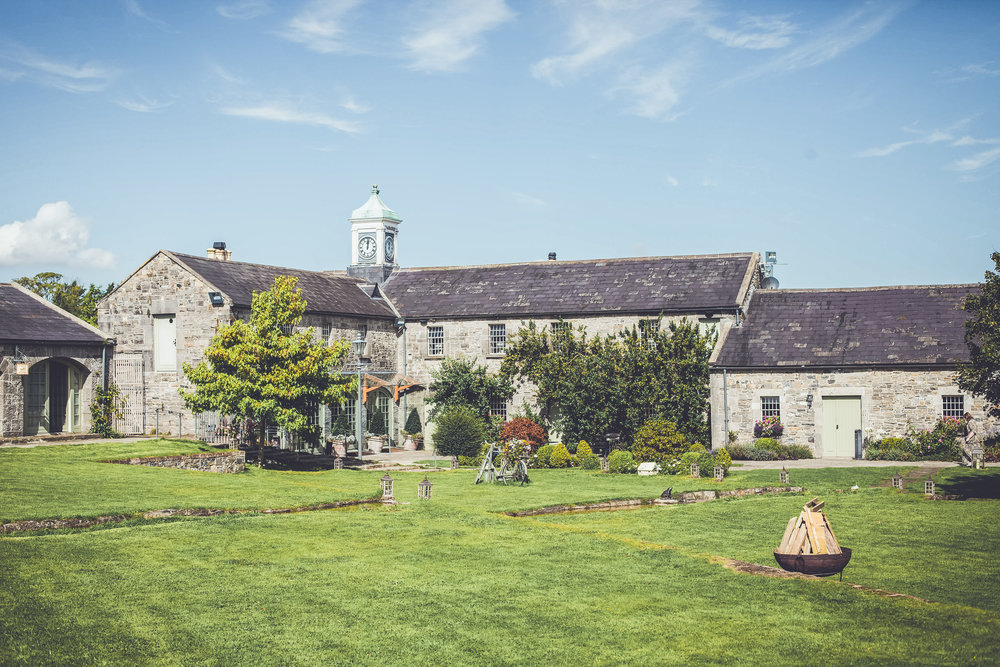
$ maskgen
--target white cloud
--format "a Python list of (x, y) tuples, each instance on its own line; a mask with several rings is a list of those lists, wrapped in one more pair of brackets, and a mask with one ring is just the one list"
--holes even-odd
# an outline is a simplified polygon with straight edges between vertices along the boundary
[(240, 0), (238, 1), (216, 6), (216, 12), (225, 18), (237, 20), (247, 20), (255, 18), (270, 11), (269, 3), (265, 0)]
[(230, 84), (242, 86), (247, 84), (247, 80), (234, 74), (223, 66), (212, 63), (212, 69), (214, 74), (225, 82)]
[(137, 98), (116, 100), (116, 104), (128, 110), (141, 113), (149, 113), (156, 112), (172, 105), (174, 101), (161, 101), (149, 98), (143, 95), (138, 95)]
[(728, 47), (752, 49), (756, 50), (782, 48), (791, 43), (790, 35), (794, 33), (797, 28), (782, 17), (771, 17), (747, 16), (740, 19), (737, 30), (729, 30), (712, 24), (706, 28), (706, 35)]
[(671, 175), (666, 175), (666, 181), (670, 186), (674, 187), (678, 187), (680, 183), (678, 179)]
[(589, 70), (608, 65), (612, 58), (649, 39), (655, 37), (685, 21), (700, 22), (703, 18), (699, 0), (681, 0), (665, 3), (654, 0), (600, 0), (584, 4), (571, 3), (566, 11), (570, 12), (567, 53), (542, 59), (531, 67), (532, 75), (553, 84), (560, 84)]
[(359, 4), (359, 0), (311, 0), (304, 9), (291, 19), (280, 34), (287, 40), (302, 44), (312, 51), (323, 53), (332, 53), (341, 51), (345, 48), (340, 38), (344, 31), (342, 20), (349, 11)]
[(11, 62), (21, 67), (22, 71), (10, 73), (9, 79), (14, 80), (23, 76), (34, 83), (74, 93), (85, 93), (101, 91), (108, 87), (120, 73), (118, 69), (91, 62), (80, 64), (71, 64), (55, 61), (22, 48), (16, 48), (11, 51), (0, 53), (0, 60)]
[(898, 3), (889, 5), (867, 4), (857, 10), (843, 16), (838, 20), (815, 33), (805, 41), (789, 49), (781, 55), (764, 64), (741, 75), (728, 82), (730, 84), (774, 73), (784, 73), (812, 67), (825, 63), (862, 44), (875, 36), (903, 10), (904, 5)]
[(35, 217), (25, 221), (16, 221), (0, 227), (0, 266), (35, 264), (67, 265), (77, 267), (105, 269), (114, 267), (114, 256), (110, 251), (86, 247), (90, 238), (89, 221), (76, 215), (68, 202), (45, 203), (38, 211)]
[(981, 169), (995, 162), (1000, 156), (1000, 146), (986, 151), (981, 152), (975, 155), (955, 161), (950, 167), (954, 170), (964, 172), (969, 172)]
[(533, 208), (541, 208), (547, 205), (545, 201), (539, 198), (519, 192), (512, 192), (512, 196), (515, 202), (520, 205)]
[(678, 87), (684, 78), (684, 68), (678, 65), (670, 65), (651, 72), (635, 70), (627, 72), (622, 76), (620, 84), (612, 91), (612, 94), (623, 91), (634, 99), (630, 112), (645, 118), (665, 120), (675, 120), (679, 115), (671, 113), (680, 100)]
[(342, 108), (353, 113), (360, 114), (367, 113), (370, 109), (370, 107), (358, 102), (354, 97), (349, 97), (339, 104)]
[(504, 0), (446, 0), (433, 7), (420, 27), (402, 40), (412, 61), (411, 68), (423, 71), (451, 71), (457, 69), (480, 49), (484, 33), (514, 18), (515, 14), (507, 6)]
[(916, 139), (896, 142), (883, 147), (879, 147), (867, 149), (858, 153), (856, 157), (884, 157), (895, 153), (904, 148), (915, 145), (919, 145), (930, 144), (953, 140), (954, 136), (949, 132), (938, 130), (934, 130), (921, 136)]
[(288, 123), (318, 126), (349, 133), (358, 132), (358, 123), (336, 119), (324, 113), (302, 111), (278, 104), (274, 105), (263, 105), (248, 107), (231, 107), (222, 109), (222, 114), (234, 116)]
[(162, 20), (152, 17), (139, 5), (138, 0), (123, 0), (123, 3), (126, 9), (129, 13), (150, 23), (160, 27), (166, 26)]

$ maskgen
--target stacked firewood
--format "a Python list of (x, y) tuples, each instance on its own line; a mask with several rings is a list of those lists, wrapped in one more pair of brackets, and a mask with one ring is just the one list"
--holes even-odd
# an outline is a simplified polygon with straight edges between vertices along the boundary
[(796, 517), (792, 517), (789, 521), (781, 543), (777, 550), (778, 553), (794, 555), (807, 554), (840, 554), (842, 551), (832, 530), (825, 514), (821, 512), (824, 502), (814, 498), (803, 506), (803, 511)]

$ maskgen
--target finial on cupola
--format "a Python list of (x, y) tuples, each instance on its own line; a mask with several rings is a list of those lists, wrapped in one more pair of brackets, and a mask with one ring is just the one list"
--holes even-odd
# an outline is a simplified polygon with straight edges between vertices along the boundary
[(372, 191), (371, 189), (372, 194), (380, 194), (380, 191), (377, 184), (376, 184), (372, 186)]

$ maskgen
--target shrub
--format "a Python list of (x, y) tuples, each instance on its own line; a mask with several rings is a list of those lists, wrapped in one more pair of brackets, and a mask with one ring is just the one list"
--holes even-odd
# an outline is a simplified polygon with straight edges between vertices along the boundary
[(555, 445), (544, 445), (538, 449), (532, 458), (533, 463), (533, 467), (542, 468), (546, 468), (550, 467), (549, 461), (552, 453), (555, 448)]
[(760, 449), (764, 449), (776, 452), (780, 449), (781, 445), (776, 439), (768, 437), (757, 438), (753, 444), (753, 448)]
[(370, 413), (368, 424), (368, 429), (370, 433), (377, 436), (386, 435), (387, 431), (387, 421), (386, 416), (382, 411), (376, 408)]
[(814, 458), (812, 450), (808, 447), (803, 445), (782, 445), (787, 459), (795, 460), (798, 459), (810, 459)]
[(576, 457), (582, 461), (593, 453), (592, 449), (589, 445), (585, 440), (581, 440), (577, 446), (575, 453)]
[(716, 464), (721, 465), (728, 471), (732, 463), (732, 459), (728, 451), (723, 447), (716, 455)]
[(549, 458), (549, 466), (553, 468), (562, 468), (571, 466), (572, 457), (565, 445), (561, 443), (555, 446)]
[(769, 461), (778, 460), (778, 457), (775, 452), (768, 449), (762, 449), (754, 447), (750, 451), (751, 460), (760, 461)]
[(703, 477), (714, 477), (714, 469), (716, 464), (715, 459), (708, 451), (700, 453), (699, 454), (698, 462), (700, 475)]
[(913, 453), (918, 460), (933, 460), (956, 461), (961, 459), (961, 439), (965, 432), (965, 425), (962, 419), (945, 417), (939, 419), (933, 427), (919, 432), (911, 433), (913, 443), (915, 447)]
[(697, 462), (701, 454), (700, 452), (686, 452), (679, 457), (679, 464), (680, 468), (679, 472), (684, 473), (688, 473), (690, 470), (691, 464)]
[(465, 467), (480, 467), (483, 461), (484, 456), (481, 455), (474, 457), (459, 455), (458, 458), (459, 465)]
[[(678, 456), (664, 461), (661, 465), (661, 474), (668, 474), (675, 475), (685, 471)], [(688, 471), (690, 468), (690, 464), (688, 464)]]
[(544, 429), (536, 422), (526, 417), (517, 417), (509, 421), (504, 422), (500, 430), (500, 440), (508, 440), (513, 438), (527, 440), (532, 447), (532, 451), (536, 451), (547, 443), (547, 435)]
[(111, 382), (105, 390), (99, 385), (95, 388), (93, 398), (90, 407), (92, 422), (90, 432), (106, 438), (117, 438), (123, 436), (114, 429), (114, 421), (123, 417), (122, 405), (124, 400), (117, 385)]
[(688, 449), (689, 452), (696, 452), (700, 453), (703, 452), (708, 451), (706, 447), (703, 444), (695, 442)]
[(632, 453), (626, 450), (617, 450), (612, 452), (608, 459), (609, 467), (609, 471), (613, 473), (634, 473), (637, 469), (637, 463), (634, 458)]
[(771, 416), (757, 421), (754, 427), (754, 438), (776, 438), (781, 436), (783, 432), (783, 426), (778, 417)]
[(591, 453), (582, 459), (581, 466), (583, 470), (601, 470), (601, 461), (598, 455)]
[[(410, 411), (404, 426), (403, 431), (408, 434), (413, 435), (418, 434), (422, 432), (422, 425), (416, 408), (412, 408)], [(340, 419), (343, 415), (337, 418)]]
[(678, 431), (675, 423), (667, 420), (654, 419), (646, 422), (636, 434), (632, 447), (632, 453), (637, 460), (658, 462), (679, 456), (687, 450), (688, 444), (684, 436)]
[(351, 435), (351, 429), (350, 424), (346, 415), (340, 413), (334, 421), (331, 427), (331, 432), (337, 436), (344, 436)]
[(451, 406), (442, 410), (437, 417), (435, 430), (433, 436), (436, 451), (445, 456), (461, 456), (474, 457), (479, 454), (484, 440), (482, 419), (471, 409), (464, 406)]
[(731, 443), (726, 446), (726, 449), (730, 455), (732, 460), (752, 460), (751, 448), (743, 444)]

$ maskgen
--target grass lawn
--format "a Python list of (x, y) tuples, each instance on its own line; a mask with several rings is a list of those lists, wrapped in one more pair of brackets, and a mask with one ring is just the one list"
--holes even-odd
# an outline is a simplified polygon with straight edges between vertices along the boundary
[[(561, 503), (659, 495), (669, 485), (677, 490), (776, 485), (777, 471), (737, 471), (724, 483), (675, 477), (642, 478), (557, 470), (532, 471), (533, 484), (525, 488), (472, 484), (475, 470), (433, 472), (434, 501), (417, 503), (415, 486), (425, 473), (398, 473), (396, 496), (407, 504), (281, 515), (245, 515), (149, 522), (75, 532), (0, 537), (0, 664), (298, 664), (656, 664), (687, 663), (810, 664), (855, 663), (991, 664), (1000, 661), (1000, 583), (996, 562), (1000, 500), (943, 502), (872, 486), (894, 474), (894, 468), (792, 470), (792, 482), (827, 501), (826, 510), (841, 543), (855, 550), (844, 581), (915, 595), (933, 602), (881, 597), (835, 581), (779, 579), (735, 573), (712, 561), (716, 555), (769, 565), (786, 523), (807, 498), (787, 495), (622, 511), (510, 518), (498, 512)], [(344, 470), (310, 473), (263, 471), (226, 475), (105, 464), (102, 459), (196, 451), (190, 443), (159, 441), (130, 445), (62, 446), (0, 451), (0, 518), (7, 519), (85, 516), (173, 507), (276, 508), (376, 495), (380, 473)], [(1000, 477), (990, 469), (976, 484), (995, 489)], [(944, 476), (938, 485), (975, 482)]]

